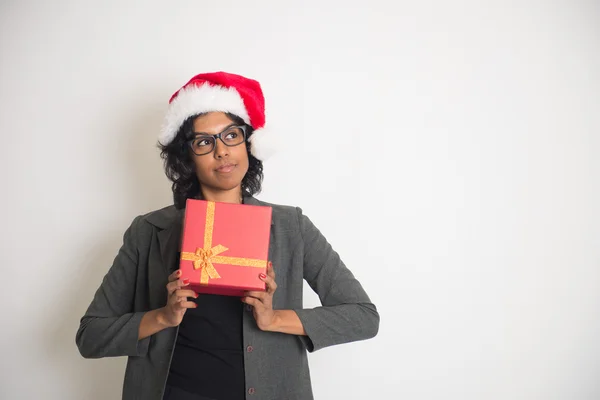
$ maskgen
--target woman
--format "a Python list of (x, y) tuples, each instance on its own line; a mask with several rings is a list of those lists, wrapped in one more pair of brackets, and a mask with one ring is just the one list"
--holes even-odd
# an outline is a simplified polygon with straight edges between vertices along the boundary
[[(306, 353), (329, 346), (374, 337), (378, 331), (379, 314), (362, 287), (319, 231), (299, 208), (263, 203), (252, 196), (261, 190), (263, 168), (259, 152), (265, 124), (264, 99), (259, 83), (241, 76), (220, 72), (197, 75), (172, 96), (159, 141), (167, 175), (173, 182), (174, 205), (135, 218), (124, 235), (124, 242), (81, 322), (76, 339), (79, 350), (85, 358), (128, 356), (122, 399), (211, 400), (258, 399), (263, 400), (298, 400), (313, 399)], [(273, 207), (268, 272), (260, 275), (267, 288), (265, 292), (248, 292), (241, 298), (194, 293), (179, 277), (179, 250), (185, 202), (189, 198)], [(303, 309), (302, 296), (304, 278), (320, 297), (322, 307)]]

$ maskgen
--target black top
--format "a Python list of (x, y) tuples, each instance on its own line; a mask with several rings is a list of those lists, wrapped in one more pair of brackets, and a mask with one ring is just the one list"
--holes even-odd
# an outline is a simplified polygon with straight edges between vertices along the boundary
[(219, 400), (245, 400), (245, 384), (242, 322), (243, 304), (238, 297), (202, 294), (196, 299), (188, 299), (196, 302), (197, 308), (187, 310), (180, 325), (169, 374), (167, 384), (194, 393)]

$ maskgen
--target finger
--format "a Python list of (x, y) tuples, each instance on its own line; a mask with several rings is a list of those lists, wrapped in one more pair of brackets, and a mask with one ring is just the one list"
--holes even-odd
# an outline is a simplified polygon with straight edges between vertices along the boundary
[(259, 278), (266, 283), (267, 289), (267, 293), (272, 294), (274, 293), (277, 288), (277, 285), (275, 281), (271, 276), (267, 275), (261, 273), (260, 275), (259, 273)]
[(180, 305), (181, 307), (187, 309), (192, 308), (196, 308), (198, 307), (197, 303), (190, 301), (183, 301), (185, 302), (181, 302)]
[(246, 296), (241, 298), (241, 301), (254, 307), (262, 307), (262, 303), (260, 300), (253, 297), (250, 297)]
[(178, 279), (178, 280), (171, 282), (167, 284), (167, 290), (169, 295), (173, 294), (174, 291), (179, 289), (182, 287), (189, 285), (189, 279)]
[(267, 275), (270, 276), (274, 281), (275, 279), (275, 272), (273, 268), (273, 265), (271, 261), (269, 261), (267, 265)]
[(177, 296), (177, 292), (174, 292), (174, 294), (168, 298), (167, 303), (171, 305), (175, 306), (180, 303), (184, 303), (190, 301), (194, 302), (194, 301), (196, 297), (194, 296)]
[(247, 291), (244, 293), (245, 297), (252, 298), (254, 298), (262, 302), (266, 301), (265, 300), (269, 295), (269, 294), (263, 291)]
[(176, 280), (181, 276), (182, 272), (180, 269), (179, 269), (170, 274), (168, 278), (168, 282), (171, 282)]
[(195, 302), (189, 301), (178, 301), (174, 306), (175, 310), (182, 310), (192, 308), (197, 308), (197, 304)]
[(189, 298), (187, 297), (198, 298), (198, 294), (195, 291), (187, 289), (179, 289), (174, 292), (174, 293), (176, 297)]
[(179, 297), (172, 295), (174, 296), (169, 296), (167, 302), (170, 305), (175, 307), (180, 303), (188, 300), (184, 297)]

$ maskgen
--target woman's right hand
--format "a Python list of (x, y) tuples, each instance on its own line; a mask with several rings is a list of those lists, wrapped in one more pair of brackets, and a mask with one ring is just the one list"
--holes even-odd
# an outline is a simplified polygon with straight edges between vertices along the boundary
[(168, 283), (166, 287), (168, 294), (167, 304), (161, 310), (162, 323), (169, 327), (174, 327), (180, 324), (187, 309), (191, 308), (195, 308), (198, 306), (192, 301), (188, 301), (188, 297), (197, 298), (198, 294), (194, 291), (190, 289), (185, 289), (185, 287), (189, 285), (189, 280), (183, 280), (179, 279), (181, 275), (181, 270), (177, 270), (168, 277)]

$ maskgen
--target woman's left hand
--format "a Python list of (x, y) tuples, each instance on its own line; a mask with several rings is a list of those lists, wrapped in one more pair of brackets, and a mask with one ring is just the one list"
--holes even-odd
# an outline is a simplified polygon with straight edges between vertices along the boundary
[(241, 301), (252, 306), (253, 308), (253, 314), (258, 326), (262, 330), (269, 330), (273, 325), (276, 314), (272, 307), (272, 303), (273, 295), (277, 288), (277, 285), (275, 281), (275, 273), (272, 266), (272, 264), (269, 260), (267, 267), (267, 275), (260, 273), (259, 278), (266, 283), (266, 291), (249, 291), (245, 292), (245, 296), (241, 298)]

